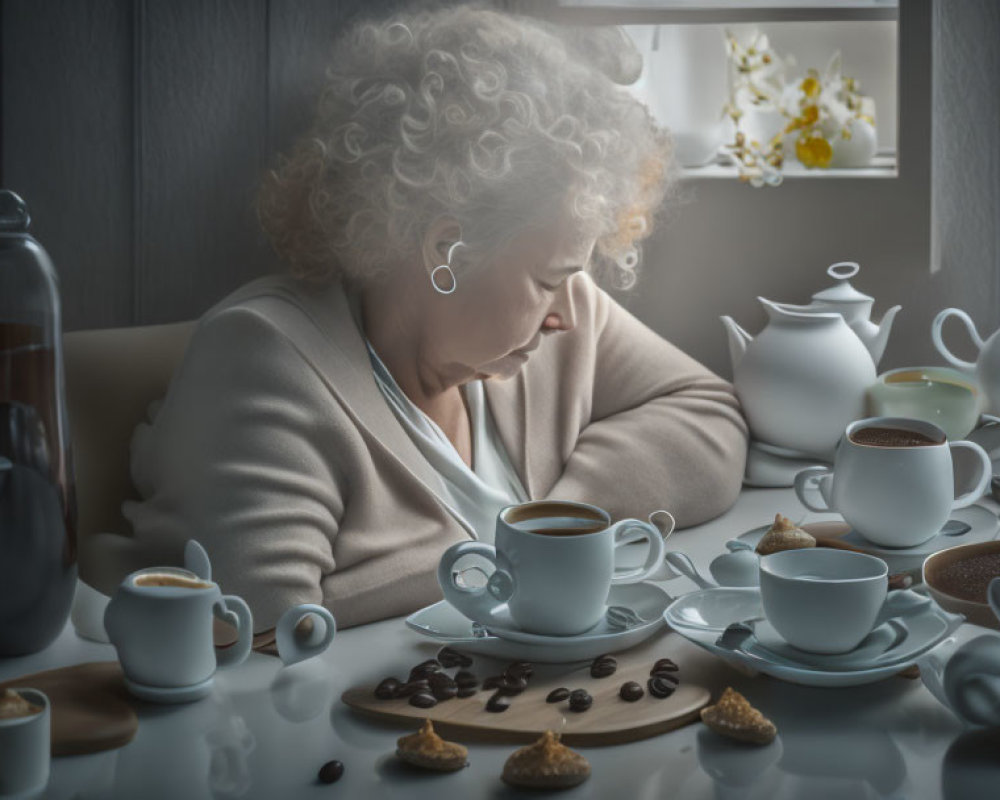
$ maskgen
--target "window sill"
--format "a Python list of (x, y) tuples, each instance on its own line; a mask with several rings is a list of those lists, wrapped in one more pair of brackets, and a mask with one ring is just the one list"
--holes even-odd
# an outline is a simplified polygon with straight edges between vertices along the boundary
[[(783, 168), (783, 176), (785, 180), (802, 179), (833, 179), (837, 178), (870, 179), (898, 178), (897, 162), (895, 154), (880, 154), (873, 158), (871, 164), (865, 167), (834, 169), (807, 168), (796, 161), (789, 161)], [(681, 180), (698, 179), (719, 179), (738, 180), (738, 174), (736, 166), (719, 161), (698, 167), (683, 167), (680, 174)]]

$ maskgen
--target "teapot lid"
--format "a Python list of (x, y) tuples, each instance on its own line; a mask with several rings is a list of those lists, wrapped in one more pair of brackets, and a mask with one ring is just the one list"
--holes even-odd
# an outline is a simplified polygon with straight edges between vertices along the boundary
[(829, 303), (852, 303), (873, 302), (873, 298), (857, 290), (850, 284), (849, 280), (859, 273), (861, 267), (855, 262), (838, 262), (827, 268), (827, 274), (839, 282), (835, 285), (812, 295), (812, 300)]

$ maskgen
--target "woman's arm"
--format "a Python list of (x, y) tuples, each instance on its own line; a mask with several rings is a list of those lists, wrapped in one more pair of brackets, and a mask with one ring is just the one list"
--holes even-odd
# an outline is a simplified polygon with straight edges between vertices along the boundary
[(273, 627), (286, 608), (299, 603), (324, 603), (320, 580), (335, 569), (332, 547), (343, 512), (345, 482), (336, 460), (338, 449), (330, 440), (330, 393), (289, 340), (266, 318), (250, 309), (237, 307), (223, 311), (201, 324), (153, 424), (137, 429), (133, 442), (132, 476), (144, 502), (126, 502), (122, 511), (132, 522), (137, 543), (173, 544), (180, 553), (187, 538), (197, 538), (211, 558), (213, 577), (225, 593), (243, 596), (254, 614), (257, 647), (273, 639)]
[(593, 388), (589, 420), (581, 429), (575, 446), (547, 497), (589, 501), (606, 509), (615, 517), (643, 517), (652, 511), (662, 507), (674, 514), (679, 528), (694, 525), (719, 515), (733, 504), (740, 490), (746, 457), (747, 427), (730, 384), (648, 328), (584, 275), (578, 291), (583, 291), (583, 313), (578, 323), (593, 326)]

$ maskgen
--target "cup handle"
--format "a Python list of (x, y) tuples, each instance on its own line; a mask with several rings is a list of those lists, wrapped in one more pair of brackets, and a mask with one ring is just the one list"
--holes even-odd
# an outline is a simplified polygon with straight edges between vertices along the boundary
[(234, 595), (223, 595), (213, 606), (213, 613), (219, 619), (237, 628), (238, 638), (236, 642), (227, 646), (215, 646), (217, 667), (222, 667), (241, 664), (248, 656), (252, 647), (253, 623), (251, 611), (243, 599)]
[[(330, 611), (324, 607), (316, 604), (299, 604), (286, 610), (279, 619), (276, 628), (276, 640), (279, 657), (286, 666), (308, 659), (325, 651), (335, 636), (336, 630), (336, 622)], [(313, 628), (306, 641), (301, 641), (297, 638), (295, 628), (304, 617), (312, 617)]]
[[(498, 566), (496, 549), (492, 545), (481, 542), (459, 542), (449, 547), (443, 554), (438, 565), (437, 577), (445, 599), (464, 615), (475, 622), (487, 623), (493, 616), (497, 608), (508, 600), (516, 590), (515, 576)], [(484, 587), (473, 587), (463, 586), (456, 583), (453, 571), (454, 564), (462, 557), (468, 555), (479, 555), (490, 561), (495, 568)]]
[(801, 503), (809, 510), (817, 512), (830, 512), (834, 511), (828, 504), (828, 500), (824, 495), (821, 488), (820, 495), (826, 505), (822, 506), (815, 505), (806, 498), (806, 486), (808, 481), (813, 478), (822, 478), (826, 476), (832, 477), (833, 472), (829, 467), (819, 466), (807, 468), (797, 473), (794, 480), (794, 487), (796, 495)]
[[(649, 549), (645, 563), (641, 567), (614, 573), (611, 581), (612, 585), (636, 583), (647, 578), (659, 569), (664, 557), (665, 547), (665, 541), (659, 529), (652, 524), (636, 519), (624, 519), (611, 526), (615, 549), (626, 543), (646, 539), (649, 544)], [(630, 535), (634, 530), (636, 535)]]
[(942, 334), (942, 328), (945, 321), (951, 316), (956, 316), (963, 322), (977, 348), (981, 350), (984, 345), (984, 341), (979, 335), (972, 320), (966, 312), (956, 308), (946, 308), (937, 314), (932, 324), (932, 340), (939, 353), (952, 365), (968, 373), (975, 374), (976, 370), (976, 364), (958, 358), (952, 354), (943, 341)]
[(989, 456), (981, 446), (971, 441), (960, 440), (948, 443), (951, 448), (964, 448), (972, 450), (979, 456), (983, 470), (975, 488), (959, 496), (953, 501), (952, 510), (967, 507), (981, 498), (992, 476), (992, 463)]

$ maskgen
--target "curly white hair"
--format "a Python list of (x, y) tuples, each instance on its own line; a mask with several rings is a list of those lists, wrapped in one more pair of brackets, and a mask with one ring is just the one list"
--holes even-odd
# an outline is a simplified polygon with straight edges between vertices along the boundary
[(459, 222), (465, 247), (458, 268), (473, 268), (522, 231), (553, 222), (556, 214), (567, 214), (579, 236), (596, 239), (591, 270), (610, 274), (620, 288), (633, 283), (640, 257), (637, 241), (649, 234), (673, 177), (670, 136), (653, 121), (646, 107), (610, 78), (584, 50), (588, 35), (566, 34), (553, 24), (476, 5), (398, 12), (387, 19), (360, 22), (337, 38), (312, 126), (263, 178), (257, 201), (258, 218), (293, 275), (305, 280), (363, 283), (391, 275), (394, 268), (419, 254), (424, 234), (433, 220), (447, 214)]

